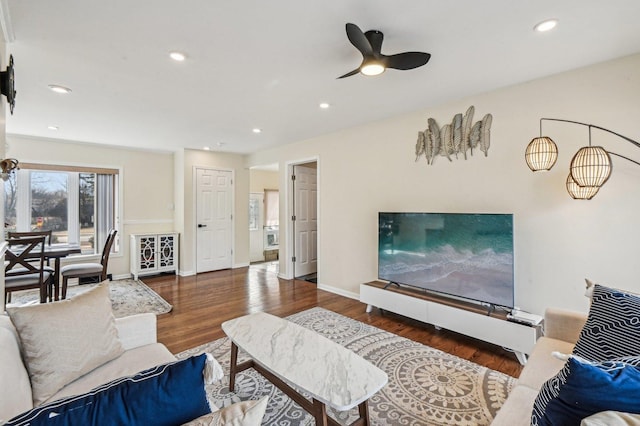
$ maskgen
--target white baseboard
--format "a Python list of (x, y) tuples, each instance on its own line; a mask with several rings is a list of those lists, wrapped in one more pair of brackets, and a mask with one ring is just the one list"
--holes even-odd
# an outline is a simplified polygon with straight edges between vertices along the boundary
[(359, 293), (352, 292), (339, 288), (322, 284), (318, 284), (317, 287), (318, 289), (330, 292), (342, 296), (353, 299), (357, 300), (361, 299)]
[(128, 273), (130, 274), (124, 274), (112, 275), (112, 279), (114, 280), (127, 279), (132, 279), (132, 274)]
[(196, 275), (196, 272), (194, 271), (188, 271), (180, 270), (178, 273), (179, 276), (184, 276), (184, 277)]

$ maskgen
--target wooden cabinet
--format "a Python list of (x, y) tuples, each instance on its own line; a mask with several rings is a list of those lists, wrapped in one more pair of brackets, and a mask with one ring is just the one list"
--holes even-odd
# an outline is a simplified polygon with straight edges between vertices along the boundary
[(138, 279), (138, 276), (156, 274), (162, 272), (177, 272), (178, 268), (178, 257), (179, 253), (178, 248), (178, 233), (157, 233), (131, 234), (130, 239), (131, 244), (130, 249), (131, 262), (130, 266), (132, 275), (134, 279)]

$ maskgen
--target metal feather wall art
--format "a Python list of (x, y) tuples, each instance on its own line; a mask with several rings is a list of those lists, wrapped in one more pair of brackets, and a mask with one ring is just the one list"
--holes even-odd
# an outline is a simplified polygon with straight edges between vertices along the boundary
[(423, 131), (419, 131), (415, 149), (416, 161), (423, 155), (429, 165), (433, 164), (437, 156), (446, 157), (450, 162), (461, 157), (467, 160), (468, 154), (473, 156), (474, 150), (481, 150), (486, 158), (490, 145), (490, 132), (492, 121), (492, 114), (487, 114), (480, 120), (473, 124), (473, 118), (475, 111), (474, 106), (470, 106), (464, 115), (460, 113), (455, 115), (451, 122), (439, 127), (435, 119), (428, 117), (427, 128)]

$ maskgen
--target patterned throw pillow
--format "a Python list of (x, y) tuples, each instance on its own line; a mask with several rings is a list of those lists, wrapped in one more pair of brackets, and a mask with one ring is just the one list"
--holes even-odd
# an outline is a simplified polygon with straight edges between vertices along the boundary
[(591, 361), (603, 361), (623, 357), (640, 355), (640, 296), (595, 284), (588, 318), (574, 349), (573, 354)]
[(640, 366), (640, 357), (625, 358), (618, 361), (607, 361), (600, 363), (592, 363), (575, 356), (571, 356), (561, 371), (554, 377), (543, 384), (534, 404), (531, 422), (532, 426), (542, 426), (561, 425), (565, 426), (578, 425), (585, 418), (599, 412), (611, 410), (632, 413), (640, 413)]
[(73, 396), (51, 402), (24, 413), (7, 422), (5, 426), (55, 426), (78, 425), (88, 426), (105, 424), (135, 426), (171, 426), (183, 424), (211, 412), (207, 399), (203, 374), (207, 357), (203, 354), (179, 361), (160, 365), (132, 376), (120, 378), (96, 388), (85, 394)]

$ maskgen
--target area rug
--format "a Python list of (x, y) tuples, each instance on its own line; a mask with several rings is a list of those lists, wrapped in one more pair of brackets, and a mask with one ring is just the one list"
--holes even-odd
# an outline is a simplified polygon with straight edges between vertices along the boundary
[[(359, 354), (387, 373), (389, 380), (386, 386), (368, 400), (371, 423), (380, 426), (403, 425), (489, 425), (516, 382), (514, 378), (449, 354), (321, 308), (314, 308), (291, 316), (287, 319), (319, 333)], [(228, 375), (230, 359), (230, 343), (228, 338), (222, 338), (175, 355), (180, 359), (203, 352), (209, 352), (220, 362), (225, 371), (225, 378), (220, 382), (206, 387), (210, 401), (221, 407), (243, 400), (255, 400), (264, 395), (269, 395), (269, 404), (262, 425), (311, 425), (315, 422), (310, 415), (253, 369), (246, 370), (236, 375), (236, 392), (228, 392)], [(357, 408), (349, 412), (336, 412), (328, 409), (330, 415), (341, 424), (349, 424), (357, 418)], [(239, 363), (248, 358), (240, 350)]]
[[(110, 291), (110, 296), (115, 317), (118, 318), (140, 313), (150, 313), (160, 314), (167, 313), (172, 310), (172, 306), (165, 300), (140, 280), (123, 279), (121, 280), (114, 280), (109, 283)], [(29, 290), (27, 291), (15, 292), (12, 296), (11, 306), (28, 304), (38, 303), (39, 297), (39, 290)], [(87, 284), (83, 285), (72, 285), (67, 288), (67, 298), (81, 293), (97, 285), (98, 284)]]

